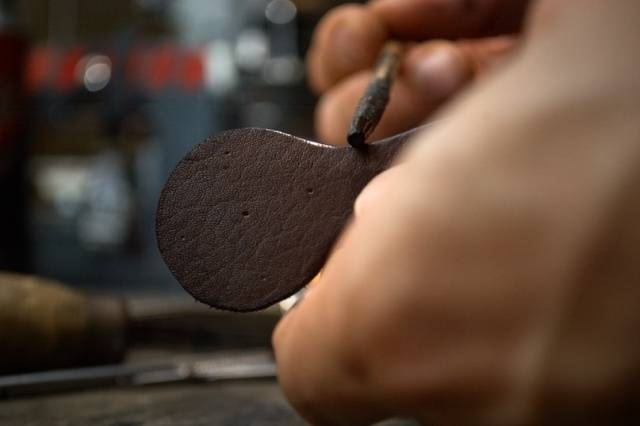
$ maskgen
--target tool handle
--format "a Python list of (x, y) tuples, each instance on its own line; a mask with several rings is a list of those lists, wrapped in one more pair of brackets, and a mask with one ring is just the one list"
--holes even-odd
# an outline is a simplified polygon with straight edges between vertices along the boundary
[(36, 277), (0, 272), (0, 374), (4, 374), (57, 368), (114, 363), (123, 359), (126, 343), (125, 334), (127, 318), (123, 301), (115, 298), (90, 298), (59, 283)]

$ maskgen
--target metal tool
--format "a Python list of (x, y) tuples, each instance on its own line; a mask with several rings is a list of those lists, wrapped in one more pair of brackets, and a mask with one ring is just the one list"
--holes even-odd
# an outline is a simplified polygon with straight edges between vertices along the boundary
[(399, 65), (403, 49), (401, 44), (396, 41), (389, 41), (384, 45), (377, 64), (373, 78), (367, 87), (356, 108), (347, 137), (348, 144), (356, 148), (362, 148), (366, 146), (366, 141), (371, 134), (375, 129), (382, 117), (390, 98), (390, 93)]
[(58, 282), (38, 277), (0, 272), (0, 374), (14, 374), (35, 371), (113, 364), (120, 362), (131, 345), (153, 343), (204, 344), (208, 343), (242, 345), (246, 347), (265, 347), (269, 345), (271, 332), (278, 318), (276, 313), (257, 314), (251, 317), (233, 317), (214, 311), (185, 298), (175, 299), (164, 297), (160, 299), (147, 298), (126, 300), (122, 298), (89, 296)]
[(272, 378), (276, 376), (276, 366), (271, 352), (266, 349), (240, 352), (227, 352), (212, 354), (207, 357), (193, 360), (138, 364), (123, 364), (62, 370), (7, 376), (0, 376), (0, 398), (6, 398), (56, 392), (115, 386), (137, 386), (174, 383), (179, 382), (212, 382), (226, 380), (242, 380)]

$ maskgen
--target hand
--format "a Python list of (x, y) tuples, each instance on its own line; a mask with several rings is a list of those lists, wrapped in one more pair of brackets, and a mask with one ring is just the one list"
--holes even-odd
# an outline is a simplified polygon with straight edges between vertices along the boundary
[(640, 37), (640, 4), (635, 0), (562, 2), (548, 0), (537, 5), (526, 29), (527, 37), (518, 53), (498, 75), (485, 79), (448, 109), (447, 118), (415, 140), (396, 165), (373, 181), (356, 200), (355, 217), (327, 264), (319, 282), (280, 323), (273, 337), (282, 388), (294, 406), (312, 423), (358, 425), (393, 416), (413, 417), (433, 425), (603, 424), (635, 423), (624, 415), (637, 413), (640, 377), (640, 287), (637, 280), (640, 275), (640, 119), (640, 94), (638, 41)]
[(372, 136), (374, 140), (404, 131), (423, 123), (443, 102), (467, 83), (499, 61), (513, 48), (515, 41), (513, 33), (519, 29), (528, 0), (378, 0), (365, 5), (346, 5), (335, 9), (322, 20), (317, 29), (308, 56), (308, 72), (311, 84), (315, 91), (322, 95), (316, 114), (316, 126), (320, 141), (338, 145), (346, 143), (346, 132), (356, 104), (371, 76), (371, 70), (385, 40), (395, 38), (407, 41), (409, 50), (392, 93), (391, 102), (377, 130)]

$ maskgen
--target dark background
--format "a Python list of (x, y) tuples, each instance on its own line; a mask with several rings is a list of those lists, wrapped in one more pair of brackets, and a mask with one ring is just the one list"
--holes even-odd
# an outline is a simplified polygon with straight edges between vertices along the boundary
[[(308, 138), (312, 137), (314, 100), (305, 83), (304, 57), (313, 29), (322, 14), (337, 2), (315, 0), (0, 0), (0, 374), (26, 374), (18, 379), (43, 380), (40, 370), (64, 368), (62, 387), (31, 386), (21, 394), (0, 385), (0, 424), (44, 425), (271, 424), (304, 424), (285, 400), (274, 378), (220, 383), (165, 383), (154, 386), (124, 385), (120, 380), (70, 386), (78, 367), (108, 363), (119, 369), (139, 365), (143, 369), (158, 363), (173, 366), (198, 359), (219, 358), (242, 367), (237, 355), (256, 349), (269, 355), (271, 333), (281, 314), (277, 307), (259, 313), (243, 315), (215, 311), (193, 301), (172, 277), (157, 251), (154, 229), (156, 202), (165, 180), (177, 161), (197, 142), (226, 129), (251, 126), (273, 128)], [(82, 312), (95, 312), (99, 295), (108, 295), (111, 305), (122, 302), (123, 309), (102, 324), (82, 323)], [(39, 276), (30, 288), (25, 280), (6, 271)], [(43, 280), (56, 280), (68, 288), (47, 287)], [(14, 378), (0, 375), (0, 382)]]
[(183, 294), (157, 253), (154, 231), (154, 211), (160, 189), (170, 170), (189, 148), (207, 136), (231, 128), (251, 126), (274, 128), (303, 137), (313, 137), (312, 118), (315, 100), (307, 89), (304, 72), (304, 55), (318, 17), (338, 2), (325, 0), (44, 0), (14, 1), (0, 0), (0, 189), (2, 194), (0, 220), (0, 270), (19, 271), (54, 279), (92, 291), (123, 294)]

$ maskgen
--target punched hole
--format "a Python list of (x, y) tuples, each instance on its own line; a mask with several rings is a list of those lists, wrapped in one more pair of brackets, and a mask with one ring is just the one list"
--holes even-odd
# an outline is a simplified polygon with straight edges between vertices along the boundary
[(306, 191), (308, 194), (313, 194), (314, 191), (313, 188), (307, 188)]
[(229, 155), (230, 153), (230, 151), (224, 151), (224, 155)]
[(249, 212), (247, 211), (242, 211), (242, 215), (245, 217), (248, 217), (249, 216)]

